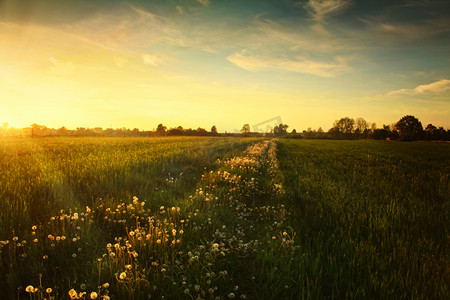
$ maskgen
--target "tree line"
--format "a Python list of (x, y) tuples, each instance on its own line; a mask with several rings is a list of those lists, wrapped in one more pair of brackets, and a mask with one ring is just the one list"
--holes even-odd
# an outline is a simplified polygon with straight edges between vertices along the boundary
[(216, 126), (212, 126), (210, 132), (203, 128), (191, 129), (185, 129), (181, 126), (173, 128), (168, 128), (162, 124), (159, 124), (156, 129), (147, 131), (142, 131), (137, 128), (131, 129), (125, 127), (116, 129), (110, 128), (104, 129), (100, 127), (91, 128), (79, 127), (74, 130), (68, 129), (64, 126), (60, 128), (56, 129), (34, 123), (28, 127), (19, 129), (11, 127), (9, 127), (8, 123), (4, 123), (0, 128), (0, 136), (13, 136), (34, 137), (57, 136), (94, 136), (117, 137), (144, 137), (167, 136), (214, 136), (219, 135)]
[(54, 136), (94, 136), (117, 137), (151, 137), (174, 136), (271, 136), (291, 138), (322, 139), (365, 139), (410, 141), (419, 140), (435, 140), (450, 141), (450, 130), (439, 127), (429, 124), (424, 128), (419, 120), (415, 116), (407, 115), (402, 118), (397, 122), (391, 125), (383, 125), (382, 128), (377, 128), (376, 124), (368, 122), (363, 118), (354, 118), (345, 117), (335, 121), (330, 129), (326, 133), (320, 126), (316, 131), (309, 128), (298, 133), (295, 129), (288, 133), (288, 124), (279, 124), (274, 126), (269, 133), (251, 132), (249, 124), (244, 124), (239, 133), (219, 133), (216, 126), (212, 126), (209, 132), (205, 128), (190, 129), (185, 129), (181, 126), (169, 128), (159, 123), (156, 129), (149, 131), (142, 131), (136, 128), (130, 129), (125, 127), (116, 129), (110, 128), (104, 129), (100, 127), (91, 128), (79, 127), (74, 130), (68, 129), (64, 126), (58, 129), (49, 128), (35, 123), (26, 128), (18, 129), (9, 127), (7, 122), (0, 127), (0, 136), (26, 136), (31, 137)]
[(337, 139), (364, 139), (387, 140), (413, 141), (416, 140), (433, 140), (450, 141), (450, 130), (446, 130), (442, 127), (437, 127), (432, 124), (428, 124), (424, 129), (421, 122), (415, 117), (410, 115), (406, 115), (397, 122), (391, 125), (383, 125), (382, 128), (377, 128), (375, 123), (370, 123), (362, 118), (352, 119), (354, 118), (345, 117), (335, 121), (329, 131), (325, 133), (320, 127), (317, 131), (309, 128), (301, 133), (297, 133), (294, 128), (291, 133), (287, 133), (286, 129), (287, 125), (281, 124), (275, 127), (273, 131), (274, 135), (283, 136), (290, 138)]

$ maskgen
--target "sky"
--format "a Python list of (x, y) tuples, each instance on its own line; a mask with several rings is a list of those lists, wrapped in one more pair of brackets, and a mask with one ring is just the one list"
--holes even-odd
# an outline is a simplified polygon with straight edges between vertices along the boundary
[(210, 129), (214, 124), (219, 132), (240, 130), (243, 124), (264, 124), (267, 120), (275, 119), (298, 131), (308, 128), (328, 130), (334, 121), (343, 117), (362, 117), (378, 126), (395, 123), (404, 115), (415, 115), (425, 126), (430, 123), (450, 129), (450, 2), (446, 0), (333, 0), (156, 0), (152, 1), (136, 0), (125, 1), (113, 0), (0, 0), (0, 121), (17, 128), (36, 123), (54, 128), (99, 127), (153, 129), (161, 122), (168, 127), (201, 128)]

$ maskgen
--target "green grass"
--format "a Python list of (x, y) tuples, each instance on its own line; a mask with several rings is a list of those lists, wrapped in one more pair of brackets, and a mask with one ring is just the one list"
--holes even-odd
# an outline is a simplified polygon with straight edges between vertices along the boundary
[(280, 169), (283, 174), (288, 202), (293, 211), (292, 225), (295, 229), (300, 249), (296, 273), (300, 294), (308, 298), (348, 297), (353, 298), (446, 298), (450, 295), (449, 286), (450, 278), (449, 239), (450, 229), (449, 216), (450, 208), (449, 179), (450, 145), (441, 143), (392, 143), (369, 141), (334, 141), (282, 140), (279, 144)]
[[(168, 203), (169, 198), (178, 198), (190, 191), (189, 187), (194, 187), (204, 168), (213, 163), (216, 159), (242, 151), (251, 141), (250, 139), (236, 140), (221, 138), (66, 138), (42, 138), (32, 139), (9, 138), (0, 140), (0, 237), (4, 237), (13, 229), (18, 233), (36, 223), (47, 219), (61, 208), (79, 208), (92, 204), (99, 198), (115, 203), (138, 194), (142, 199), (154, 199), (154, 203)], [(176, 188), (166, 183), (170, 176), (179, 179), (181, 171), (183, 180), (179, 181)], [(167, 186), (170, 190), (165, 192)]]
[(91, 299), (91, 292), (97, 292), (99, 299), (204, 299), (306, 299), (331, 298), (449, 298), (449, 261), (449, 144), (425, 143), (394, 143), (367, 141), (264, 140), (258, 139), (197, 138), (70, 138), (0, 139), (0, 292), (5, 299), (43, 299), (50, 296), (60, 299), (74, 298)]

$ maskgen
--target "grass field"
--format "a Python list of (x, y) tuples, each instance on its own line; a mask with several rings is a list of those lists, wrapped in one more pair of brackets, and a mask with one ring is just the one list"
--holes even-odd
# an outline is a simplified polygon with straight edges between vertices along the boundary
[(207, 299), (398, 298), (448, 298), (450, 294), (449, 221), (449, 177), (450, 145), (434, 143), (394, 143), (363, 141), (266, 140), (227, 138), (44, 138), (40, 139), (0, 139), (0, 292), (8, 299), (27, 298), (84, 299)]
[(300, 255), (298, 282), (303, 293), (314, 298), (332, 297), (369, 298), (448, 298), (450, 277), (449, 237), (450, 231), (449, 213), (450, 209), (449, 177), (450, 165), (450, 145), (433, 143), (400, 143), (365, 141), (338, 141), (284, 140), (280, 142), (278, 155), (287, 193), (286, 197), (293, 213), (292, 226), (296, 229)]

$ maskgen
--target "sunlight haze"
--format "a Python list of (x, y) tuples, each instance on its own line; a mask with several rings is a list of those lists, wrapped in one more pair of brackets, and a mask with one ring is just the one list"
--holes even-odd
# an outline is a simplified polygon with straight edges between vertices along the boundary
[(255, 124), (277, 116), (292, 129), (302, 130), (308, 127), (330, 129), (334, 120), (344, 117), (361, 117), (380, 126), (394, 123), (405, 115), (415, 115), (424, 125), (431, 123), (437, 126), (450, 127), (450, 22), (445, 12), (450, 10), (448, 1), (319, 1), (232, 1), (207, 0), (173, 1), (63, 1), (43, 0), (25, 1), (5, 0), (0, 3), (0, 123), (6, 122), (15, 127), (25, 127), (35, 123), (53, 127), (123, 127), (151, 130), (161, 123), (169, 127), (206, 128), (216, 125), (220, 132), (239, 130), (244, 123)]

